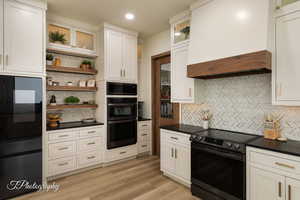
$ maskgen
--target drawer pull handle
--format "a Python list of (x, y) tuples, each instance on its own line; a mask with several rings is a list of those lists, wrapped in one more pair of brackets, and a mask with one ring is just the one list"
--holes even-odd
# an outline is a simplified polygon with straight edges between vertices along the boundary
[(123, 152), (120, 152), (120, 154), (125, 154), (126, 152), (127, 151)]
[(67, 147), (63, 147), (58, 149), (59, 151), (66, 150), (69, 148)]
[(175, 149), (175, 159), (177, 159), (177, 149)]
[(282, 163), (276, 162), (275, 164), (281, 167), (283, 167), (291, 169), (295, 169), (295, 167), (293, 166)]
[(147, 127), (149, 125), (142, 125), (143, 127)]
[(291, 189), (292, 191), (291, 186), (292, 185), (288, 185), (288, 200), (292, 200), (292, 194), (290, 193), (292, 193)]
[(95, 142), (90, 142), (92, 143), (88, 143), (87, 145), (95, 145)]
[(172, 147), (171, 152), (171, 156), (173, 159), (174, 155), (174, 151)]
[(92, 134), (97, 132), (96, 131), (89, 131), (88, 134)]
[(95, 156), (91, 156), (86, 158), (90, 160), (91, 159), (97, 158)]
[(142, 134), (142, 136), (147, 136), (147, 134)]
[(61, 138), (70, 136), (68, 135), (60, 135), (59, 137)]
[(147, 145), (142, 145), (142, 147), (147, 147)]
[(177, 140), (179, 139), (175, 137), (171, 137), (171, 139)]
[(64, 162), (66, 163), (61, 163), (57, 165), (62, 166), (68, 165), (68, 162)]
[(280, 181), (278, 184), (278, 196), (281, 197), (282, 197), (282, 184)]

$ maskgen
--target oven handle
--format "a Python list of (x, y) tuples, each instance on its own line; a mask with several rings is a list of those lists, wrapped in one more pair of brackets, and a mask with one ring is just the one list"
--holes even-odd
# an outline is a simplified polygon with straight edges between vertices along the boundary
[(108, 104), (108, 106), (128, 106), (137, 105), (137, 103), (121, 103), (117, 104)]
[(232, 152), (228, 151), (218, 148), (207, 145), (199, 144), (192, 144), (192, 150), (194, 149), (209, 153), (210, 153), (224, 157), (240, 161), (245, 161), (243, 154), (239, 153)]
[(137, 120), (135, 119), (133, 120), (126, 120), (112, 121), (108, 121), (108, 124), (113, 124), (122, 123), (133, 122), (137, 122)]

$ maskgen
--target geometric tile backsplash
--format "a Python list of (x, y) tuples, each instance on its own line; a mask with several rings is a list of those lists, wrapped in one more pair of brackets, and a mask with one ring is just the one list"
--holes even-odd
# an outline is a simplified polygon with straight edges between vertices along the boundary
[(196, 97), (196, 104), (181, 104), (181, 123), (201, 126), (202, 122), (200, 118), (200, 113), (202, 109), (201, 103), (208, 105), (213, 114), (213, 118), (210, 122), (210, 127), (215, 128), (248, 133), (258, 135), (263, 135), (263, 122), (265, 114), (273, 113), (283, 115), (282, 124), (282, 135), (289, 138), (289, 139), (300, 140), (300, 107), (293, 107), (273, 106), (271, 102), (271, 74), (263, 74), (259, 75), (243, 76), (238, 77), (214, 79), (208, 80), (196, 80), (196, 85), (195, 89)]

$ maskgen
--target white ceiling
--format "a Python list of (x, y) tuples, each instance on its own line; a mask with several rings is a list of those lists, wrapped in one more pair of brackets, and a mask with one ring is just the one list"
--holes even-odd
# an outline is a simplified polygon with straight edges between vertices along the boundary
[[(49, 12), (53, 14), (78, 20), (94, 25), (98, 25), (103, 22), (107, 22), (116, 25), (133, 30), (138, 31), (143, 38), (165, 30), (169, 27), (169, 18), (189, 8), (190, 4), (197, 0), (48, 0)], [(124, 16), (126, 12), (131, 12), (136, 15), (136, 19), (132, 21), (125, 20)]]

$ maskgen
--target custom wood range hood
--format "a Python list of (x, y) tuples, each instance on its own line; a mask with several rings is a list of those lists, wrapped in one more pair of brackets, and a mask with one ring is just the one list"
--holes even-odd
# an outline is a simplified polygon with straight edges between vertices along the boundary
[(272, 59), (270, 58), (272, 57), (270, 52), (266, 50), (260, 51), (231, 57), (200, 63), (196, 64), (188, 65), (187, 74), (189, 78), (208, 79), (227, 77), (246, 75), (254, 74), (269, 73), (271, 72)]

